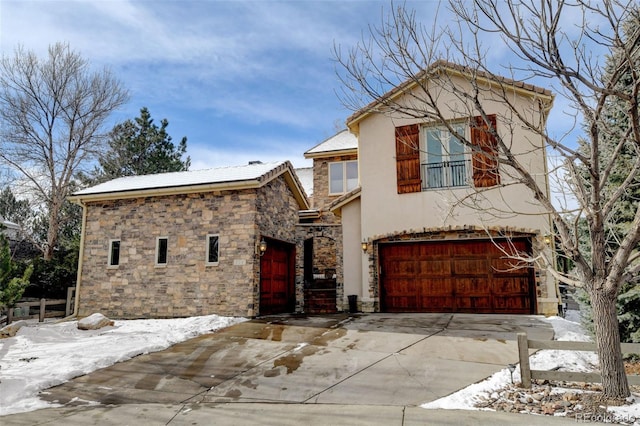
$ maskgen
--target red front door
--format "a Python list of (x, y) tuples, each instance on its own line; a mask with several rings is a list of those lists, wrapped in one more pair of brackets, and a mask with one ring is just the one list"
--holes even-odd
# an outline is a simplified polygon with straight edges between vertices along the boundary
[(294, 273), (294, 245), (274, 240), (266, 240), (267, 244), (267, 250), (261, 258), (260, 285), (260, 303), (259, 314), (262, 315), (293, 312), (295, 308)]

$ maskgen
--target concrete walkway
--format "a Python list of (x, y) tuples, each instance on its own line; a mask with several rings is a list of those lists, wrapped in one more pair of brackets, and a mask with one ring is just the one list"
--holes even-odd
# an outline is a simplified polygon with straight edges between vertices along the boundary
[(68, 424), (165, 424), (173, 425), (220, 424), (224, 425), (279, 424), (409, 425), (416, 424), (537, 424), (575, 422), (568, 419), (473, 411), (425, 410), (418, 405), (443, 397), (483, 379), (517, 361), (516, 332), (526, 331), (532, 339), (552, 339), (553, 331), (549, 324), (531, 316), (434, 314), (361, 314), (322, 316), (279, 316), (256, 319), (175, 345), (167, 350), (140, 356), (76, 379), (42, 393), (41, 398), (65, 406), (2, 417), (0, 423), (8, 425)]

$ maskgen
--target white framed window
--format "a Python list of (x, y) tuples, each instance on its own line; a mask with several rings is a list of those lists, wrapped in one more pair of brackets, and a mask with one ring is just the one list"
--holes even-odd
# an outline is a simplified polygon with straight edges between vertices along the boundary
[(218, 265), (219, 261), (219, 234), (208, 234), (206, 241), (206, 264), (213, 266)]
[(109, 242), (108, 263), (108, 267), (115, 267), (119, 266), (120, 258), (120, 250), (121, 244), (120, 240), (110, 240)]
[(168, 262), (168, 237), (158, 237), (156, 240), (156, 266), (165, 266)]
[(355, 161), (350, 161), (332, 162), (328, 164), (329, 170), (329, 195), (337, 195), (346, 193), (354, 189), (358, 186), (358, 162), (354, 160)]
[(451, 132), (446, 126), (423, 126), (422, 131), (422, 141), (423, 147), (421, 157), (421, 177), (423, 189), (431, 189), (470, 186), (471, 151), (454, 134), (466, 135), (468, 127), (467, 123), (457, 123), (452, 125), (455, 133)]

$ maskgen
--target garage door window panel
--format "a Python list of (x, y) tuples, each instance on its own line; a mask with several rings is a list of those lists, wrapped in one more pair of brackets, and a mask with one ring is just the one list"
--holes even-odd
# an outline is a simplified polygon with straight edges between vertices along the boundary
[(471, 258), (467, 259), (463, 258), (455, 258), (453, 265), (454, 273), (457, 275), (462, 275), (485, 276), (488, 274), (488, 263), (487, 259), (475, 259)]

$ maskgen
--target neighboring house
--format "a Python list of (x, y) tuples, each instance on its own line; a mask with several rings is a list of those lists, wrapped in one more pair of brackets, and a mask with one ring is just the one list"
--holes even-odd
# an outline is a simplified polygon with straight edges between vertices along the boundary
[(71, 200), (83, 206), (83, 223), (78, 282), (79, 316), (85, 316), (97, 312), (120, 318), (161, 318), (213, 314), (240, 316), (253, 316), (279, 312), (294, 312), (296, 303), (295, 284), (296, 229), (300, 210), (309, 210), (309, 204), (290, 162), (264, 164), (257, 161), (244, 166), (120, 178), (74, 193)]
[[(479, 149), (473, 149), (462, 144), (438, 123), (403, 116), (384, 106), (386, 100), (414, 102), (422, 96), (415, 82), (407, 82), (351, 116), (346, 123), (358, 139), (358, 167), (360, 186), (332, 203), (331, 210), (342, 217), (343, 236), (344, 296), (355, 295), (360, 301), (360, 308), (366, 311), (401, 312), (458, 312), (475, 313), (558, 314), (557, 284), (545, 270), (534, 267), (514, 268), (516, 262), (507, 258), (506, 254), (515, 254), (514, 250), (536, 256), (539, 250), (553, 251), (543, 242), (552, 229), (550, 219), (527, 188), (516, 182), (509, 170), (484, 152), (492, 152), (496, 143), (485, 120), (472, 113), (453, 110), (463, 102), (452, 94), (451, 85), (471, 91), (468, 74), (465, 68), (445, 62), (438, 62), (423, 73), (440, 104), (450, 110), (450, 123)], [(512, 151), (529, 166), (529, 171), (548, 192), (545, 144), (540, 135), (503, 118), (510, 115), (506, 106), (491, 91), (505, 90), (514, 104), (530, 117), (536, 117), (542, 127), (554, 98), (548, 90), (504, 79), (497, 81), (478, 75), (484, 89), (478, 96), (489, 116), (489, 120), (499, 134), (512, 137)], [(488, 210), (479, 210), (474, 206), (485, 206)]]
[[(305, 152), (305, 158), (313, 160), (312, 175), (312, 189), (306, 191), (312, 198), (311, 208), (300, 212), (300, 222), (297, 233), (299, 244), (298, 267), (302, 272), (298, 278), (298, 294), (303, 295), (297, 309), (310, 313), (330, 313), (343, 309), (344, 292), (343, 283), (342, 243), (343, 239), (340, 218), (329, 210), (331, 203), (358, 185), (357, 138), (345, 129)], [(301, 174), (306, 182), (309, 174), (308, 169), (303, 169)]]
[(9, 241), (18, 241), (20, 238), (20, 226), (13, 222), (6, 220), (0, 215), (0, 231), (6, 236)]

